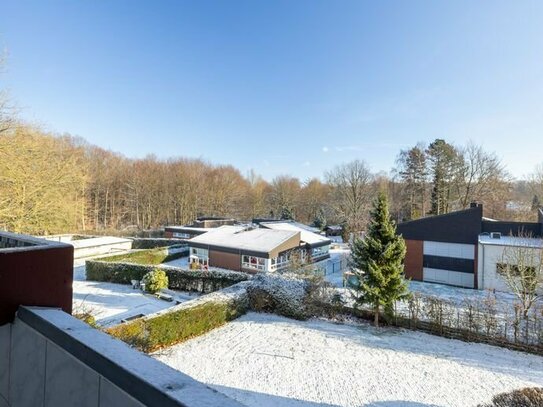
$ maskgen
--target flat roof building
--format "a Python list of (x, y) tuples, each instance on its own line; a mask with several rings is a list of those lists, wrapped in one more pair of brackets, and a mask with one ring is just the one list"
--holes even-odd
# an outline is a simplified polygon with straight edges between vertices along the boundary
[(329, 239), (300, 228), (294, 225), (274, 223), (257, 228), (253, 228), (245, 226), (222, 226), (195, 237), (189, 240), (190, 254), (189, 260), (192, 264), (197, 263), (204, 267), (209, 266), (253, 273), (258, 272), (272, 272), (286, 268), (290, 262), (292, 253), (299, 253), (302, 261), (317, 261), (330, 257), (328, 252), (331, 241)]
[(402, 235), (406, 242), (407, 250), (404, 269), (406, 277), (414, 280), (445, 284), (470, 288), (484, 288), (479, 286), (478, 250), (479, 236), (483, 233), (498, 233), (504, 236), (529, 235), (536, 238), (543, 236), (543, 212), (539, 211), (539, 222), (520, 222), (498, 221), (483, 217), (483, 205), (474, 203), (468, 209), (437, 216), (432, 216), (398, 224), (397, 229), (397, 234)]

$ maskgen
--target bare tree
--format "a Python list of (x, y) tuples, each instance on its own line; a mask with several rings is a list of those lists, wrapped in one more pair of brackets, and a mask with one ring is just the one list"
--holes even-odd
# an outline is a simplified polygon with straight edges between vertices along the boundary
[(338, 166), (334, 169), (326, 174), (326, 180), (332, 187), (330, 202), (338, 217), (344, 220), (351, 232), (359, 232), (364, 230), (368, 217), (369, 209), (374, 191), (372, 186), (373, 176), (365, 162), (360, 160), (356, 160), (349, 163)]
[(0, 227), (17, 232), (30, 233), (54, 233), (81, 228), (81, 216), (84, 206), (84, 193), (85, 175), (83, 167), (83, 155), (80, 148), (73, 145), (70, 139), (53, 137), (42, 133), (34, 129), (18, 126), (12, 133), (0, 136)]
[(534, 173), (530, 175), (528, 184), (531, 192), (533, 196), (533, 209), (537, 209), (541, 206), (541, 202), (543, 202), (543, 163), (540, 163), (535, 169)]
[(495, 200), (503, 201), (507, 189), (506, 185), (509, 180), (509, 176), (505, 170), (504, 166), (496, 154), (484, 151), (482, 147), (474, 144), (470, 142), (461, 152), (463, 160), (460, 176), (457, 180), (457, 191), (459, 198), (461, 208), (467, 208), (472, 201), (481, 201), (490, 205)]
[[(15, 112), (13, 107), (10, 103), (8, 93), (6, 89), (0, 89), (0, 135), (6, 132), (14, 126), (15, 122)], [(5, 66), (6, 56), (5, 52), (0, 51), (0, 74), (2, 73)]]
[(528, 318), (528, 312), (536, 302), (540, 296), (540, 292), (543, 281), (543, 247), (534, 242), (528, 235), (524, 235), (520, 239), (518, 244), (514, 246), (509, 246), (504, 249), (502, 256), (501, 261), (497, 266), (498, 272), (504, 279), (511, 292), (516, 296), (519, 301), (521, 312), (524, 318)]
[(295, 216), (299, 198), (301, 187), (299, 179), (285, 175), (274, 177), (271, 185), (271, 189), (269, 197), (270, 203), (274, 216), (278, 217), (287, 212), (294, 216)]

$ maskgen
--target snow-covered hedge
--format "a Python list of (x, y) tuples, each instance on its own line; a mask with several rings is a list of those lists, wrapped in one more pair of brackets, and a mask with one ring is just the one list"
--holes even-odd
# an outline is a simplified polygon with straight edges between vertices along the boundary
[(228, 322), (244, 314), (248, 310), (247, 291), (248, 282), (243, 282), (225, 289), (136, 320), (107, 329), (107, 333), (145, 352), (150, 352), (173, 345), (199, 335), (203, 334)]
[(174, 246), (182, 244), (187, 244), (182, 240), (178, 239), (162, 238), (132, 238), (132, 249), (152, 249), (156, 248)]
[(269, 312), (297, 319), (304, 319), (309, 316), (306, 301), (310, 284), (305, 280), (295, 276), (271, 274), (258, 274), (253, 279), (252, 284), (247, 288), (250, 308), (256, 311)]
[(145, 265), (122, 262), (107, 262), (100, 260), (88, 260), (86, 263), (86, 279), (90, 281), (97, 281), (110, 282), (124, 284), (130, 284), (132, 280), (141, 280), (145, 274), (156, 269), (157, 267), (165, 272), (168, 278), (169, 284), (169, 288), (184, 291), (194, 291), (204, 293), (210, 293), (230, 286), (239, 282), (248, 280), (251, 277), (245, 273), (230, 271), (206, 270), (188, 270), (177, 267)]

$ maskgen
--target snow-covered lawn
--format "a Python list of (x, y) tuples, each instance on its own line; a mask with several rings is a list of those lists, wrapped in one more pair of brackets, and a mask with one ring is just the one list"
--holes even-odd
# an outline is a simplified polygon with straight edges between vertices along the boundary
[[(85, 268), (84, 259), (74, 262), (73, 301), (73, 313), (90, 312), (95, 318), (97, 323), (102, 326), (109, 326), (118, 324), (123, 319), (140, 314), (146, 315), (174, 306), (176, 302), (168, 302), (134, 289), (129, 285), (90, 281), (85, 281)], [(172, 295), (176, 301), (183, 302), (196, 298), (198, 294), (167, 290)]]
[(302, 322), (267, 314), (250, 313), (205, 335), (162, 351), (156, 358), (248, 406), (410, 406), (473, 406), (489, 400), (496, 393), (527, 386), (540, 386), (543, 382), (543, 358), (486, 345), (461, 342), (416, 332), (387, 328), (376, 329), (368, 325), (343, 325), (317, 320)]
[(189, 265), (188, 262), (189, 258), (188, 254), (187, 256), (176, 259), (169, 262), (163, 263), (163, 265), (178, 267), (186, 269), (188, 269)]

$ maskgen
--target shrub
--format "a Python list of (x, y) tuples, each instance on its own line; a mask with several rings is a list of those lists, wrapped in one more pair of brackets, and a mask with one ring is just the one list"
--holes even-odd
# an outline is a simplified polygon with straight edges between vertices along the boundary
[(512, 391), (511, 392), (501, 393), (493, 397), (491, 403), (483, 405), (479, 405), (479, 407), (539, 407), (543, 405), (543, 388), (531, 387), (533, 388), (525, 388)]
[(185, 243), (182, 240), (178, 239), (160, 238), (132, 238), (132, 249), (152, 249), (166, 247), (174, 246), (178, 246)]
[(79, 313), (72, 315), (76, 318), (84, 322), (94, 328), (98, 328), (98, 325), (94, 316), (89, 312), (82, 312), (84, 313)]
[(309, 315), (306, 302), (307, 292), (309, 284), (303, 279), (288, 275), (264, 274), (259, 274), (253, 279), (253, 283), (247, 289), (249, 300), (250, 308), (256, 311), (273, 313), (297, 319), (307, 319)]
[(159, 269), (156, 269), (144, 275), (142, 281), (145, 285), (145, 290), (153, 294), (158, 292), (163, 289), (168, 287), (168, 278), (163, 270)]
[(311, 316), (321, 316), (319, 315), (333, 316), (337, 313), (339, 309), (337, 306), (337, 298), (335, 298), (336, 302), (333, 304), (334, 293), (335, 291), (331, 283), (327, 282), (321, 272), (315, 271), (306, 276), (305, 279), (307, 283), (306, 288), (306, 294), (304, 301), (307, 313)]

